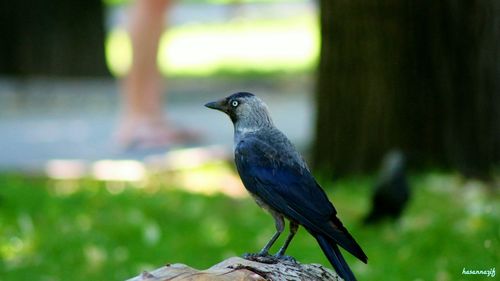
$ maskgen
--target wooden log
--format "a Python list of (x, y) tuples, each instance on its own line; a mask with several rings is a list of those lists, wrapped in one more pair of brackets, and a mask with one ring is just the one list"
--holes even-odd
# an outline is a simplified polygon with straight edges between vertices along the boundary
[(334, 271), (317, 264), (302, 264), (292, 259), (279, 259), (271, 257), (253, 257), (251, 259), (244, 259), (240, 257), (232, 257), (221, 262), (205, 270), (198, 270), (183, 264), (169, 264), (149, 272), (146, 271), (135, 277), (126, 281), (204, 281), (210, 280), (217, 281), (257, 281), (261, 280), (272, 281), (297, 281), (301, 280), (320, 281), (331, 281), (342, 280)]

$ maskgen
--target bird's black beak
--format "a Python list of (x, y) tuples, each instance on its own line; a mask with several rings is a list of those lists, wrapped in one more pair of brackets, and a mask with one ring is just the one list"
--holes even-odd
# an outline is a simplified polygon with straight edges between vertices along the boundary
[(223, 100), (213, 101), (215, 102), (210, 102), (204, 105), (206, 106), (206, 107), (217, 110), (224, 112), (227, 112), (226, 103), (225, 99), (221, 99)]

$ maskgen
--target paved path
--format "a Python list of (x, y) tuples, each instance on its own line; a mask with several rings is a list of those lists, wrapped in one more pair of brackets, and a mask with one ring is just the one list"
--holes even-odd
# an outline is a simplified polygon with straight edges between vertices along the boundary
[[(0, 79), (0, 170), (27, 171), (40, 171), (45, 169), (48, 161), (56, 159), (67, 159), (87, 161), (91, 162), (104, 159), (127, 159), (142, 160), (149, 155), (165, 153), (166, 149), (145, 151), (121, 151), (114, 146), (111, 138), (115, 124), (118, 110), (117, 85), (114, 80), (58, 80), (36, 79), (24, 81), (15, 81), (7, 79)], [(171, 118), (177, 123), (201, 131), (204, 136), (202, 142), (188, 146), (221, 145), (230, 152), (232, 145), (232, 127), (228, 118), (222, 114), (202, 107), (205, 102), (239, 91), (251, 91), (262, 97), (268, 104), (276, 124), (286, 133), (299, 148), (306, 148), (311, 139), (313, 118), (313, 111), (310, 78), (296, 77), (286, 79), (249, 80), (222, 80), (204, 79), (186, 80), (178, 79), (169, 81), (170, 88), (168, 111)]]

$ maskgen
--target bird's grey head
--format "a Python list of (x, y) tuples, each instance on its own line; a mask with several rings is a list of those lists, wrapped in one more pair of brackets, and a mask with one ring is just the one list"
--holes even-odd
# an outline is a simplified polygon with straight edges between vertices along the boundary
[(273, 123), (266, 105), (262, 100), (253, 94), (246, 92), (238, 92), (220, 100), (205, 104), (206, 107), (224, 112), (229, 116), (233, 123), (236, 131), (254, 131), (266, 127), (273, 126)]
[(384, 156), (381, 167), (380, 176), (380, 181), (388, 181), (398, 176), (404, 176), (406, 168), (406, 161), (404, 153), (396, 148), (391, 150)]

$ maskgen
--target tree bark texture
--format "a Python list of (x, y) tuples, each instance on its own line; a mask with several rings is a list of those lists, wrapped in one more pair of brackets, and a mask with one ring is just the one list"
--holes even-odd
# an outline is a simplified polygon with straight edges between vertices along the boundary
[(280, 260), (265, 257), (261, 258), (257, 261), (252, 261), (237, 257), (232, 257), (206, 270), (197, 270), (183, 264), (173, 264), (164, 266), (150, 272), (145, 272), (126, 281), (188, 281), (205, 281), (209, 280), (216, 281), (296, 281), (302, 280), (315, 281), (332, 281), (343, 280), (335, 273), (329, 269), (317, 264), (301, 264), (294, 261)]
[(331, 175), (371, 171), (376, 167), (383, 154), (392, 148), (398, 148), (406, 153), (413, 167), (434, 166), (454, 168), (469, 176), (483, 176), (500, 163), (500, 26), (500, 1), (487, 1), (445, 0), (440, 1), (422, 0), (401, 1), (391, 0), (362, 1), (358, 0), (321, 0), (320, 5), (322, 43), (318, 70), (316, 135), (313, 155), (316, 168)]
[(109, 75), (105, 63), (104, 41), (105, 37), (104, 16), (104, 9), (102, 0), (77, 0), (73, 1), (55, 0), (40, 0), (36, 1), (18, 0), (16, 1), (3, 1), (0, 5), (0, 32), (1, 36), (0, 53), (0, 75), (17, 76), (98, 76)]

